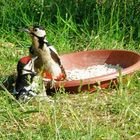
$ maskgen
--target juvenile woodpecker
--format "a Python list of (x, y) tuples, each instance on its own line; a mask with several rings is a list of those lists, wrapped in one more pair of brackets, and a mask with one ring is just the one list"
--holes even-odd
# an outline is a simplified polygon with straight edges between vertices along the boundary
[(49, 44), (47, 40), (45, 39), (46, 35), (45, 29), (43, 27), (39, 26), (33, 26), (28, 29), (24, 30), (30, 34), (32, 41), (32, 45), (30, 49), (30, 52), (33, 57), (36, 57), (37, 55), (37, 59), (35, 61), (35, 68), (41, 70), (43, 69), (44, 70), (50, 75), (50, 79), (53, 80), (62, 80), (66, 79), (66, 74), (64, 68), (61, 63), (60, 58), (55, 48)]
[[(36, 73), (34, 67), (34, 62), (36, 58), (37, 57), (31, 58), (27, 56), (28, 57), (24, 57), (20, 59), (17, 65), (17, 76), (15, 86), (14, 93), (13, 93), (16, 98), (17, 99), (21, 99), (25, 101), (29, 99), (30, 99), (30, 97), (36, 96), (39, 92), (39, 85), (38, 80), (36, 83), (35, 79), (37, 78)], [(43, 89), (44, 91), (42, 92), (41, 90), (41, 93), (46, 93), (45, 89)]]

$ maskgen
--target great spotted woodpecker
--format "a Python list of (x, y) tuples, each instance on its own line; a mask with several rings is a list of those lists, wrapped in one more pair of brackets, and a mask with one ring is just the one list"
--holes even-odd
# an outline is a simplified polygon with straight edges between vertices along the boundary
[(37, 55), (37, 59), (35, 61), (35, 68), (39, 70), (39, 71), (43, 69), (44, 72), (45, 70), (44, 75), (46, 72), (48, 76), (49, 74), (49, 79), (51, 79), (53, 81), (58, 80), (62, 80), (66, 79), (66, 74), (63, 65), (61, 63), (60, 58), (55, 48), (49, 44), (47, 40), (45, 39), (46, 35), (45, 29), (43, 27), (39, 26), (34, 26), (24, 30), (25, 31), (29, 33), (31, 37), (32, 41), (32, 45), (30, 49), (30, 54), (31, 52), (32, 57), (36, 57)]
[[(16, 99), (20, 99), (24, 101), (29, 100), (27, 99), (31, 99), (29, 98), (37, 95), (41, 92), (42, 95), (45, 95), (46, 93), (46, 92), (45, 88), (40, 89), (43, 91), (38, 91), (40, 90), (39, 86), (40, 86), (39, 82), (39, 78), (36, 74), (34, 66), (34, 61), (35, 61), (37, 57), (34, 57), (32, 58), (28, 56), (26, 57), (24, 57), (20, 59), (17, 65), (17, 75), (14, 91), (13, 93), (16, 98)], [(42, 84), (43, 86), (43, 83)]]

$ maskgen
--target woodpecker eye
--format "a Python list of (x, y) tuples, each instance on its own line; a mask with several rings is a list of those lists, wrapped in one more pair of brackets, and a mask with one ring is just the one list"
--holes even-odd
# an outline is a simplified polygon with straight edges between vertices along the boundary
[(38, 29), (36, 28), (34, 29), (35, 33)]

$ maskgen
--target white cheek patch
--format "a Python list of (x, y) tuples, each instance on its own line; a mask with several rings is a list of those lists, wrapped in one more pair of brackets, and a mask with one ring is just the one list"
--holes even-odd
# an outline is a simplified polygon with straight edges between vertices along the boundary
[(35, 57), (31, 59), (24, 67), (22, 71), (23, 76), (24, 74), (28, 74), (35, 73), (34, 64), (35, 59), (37, 59), (37, 57)]
[(28, 64), (25, 65), (22, 71), (22, 75), (26, 74), (30, 74), (32, 72), (30, 72), (32, 69), (32, 62), (30, 61), (29, 60)]
[(46, 34), (45, 30), (38, 29), (35, 33), (38, 37), (44, 37)]

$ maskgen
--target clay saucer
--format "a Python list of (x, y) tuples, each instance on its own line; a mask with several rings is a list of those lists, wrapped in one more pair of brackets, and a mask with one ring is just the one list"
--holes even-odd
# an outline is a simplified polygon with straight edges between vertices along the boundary
[[(95, 51), (91, 50), (92, 51), (84, 51), (66, 54), (62, 55), (61, 57), (61, 61), (63, 65), (66, 70), (80, 69), (91, 66), (96, 65), (103, 65), (104, 63), (109, 64), (115, 65), (119, 64), (123, 69), (121, 72), (122, 75), (127, 75), (131, 74), (136, 71), (140, 69), (140, 55), (136, 53), (131, 51), (121, 50), (99, 50)], [(79, 90), (85, 91), (89, 91), (91, 92), (96, 90), (95, 86), (100, 82), (100, 87), (103, 88), (107, 88), (110, 84), (111, 81), (117, 81), (117, 77), (119, 76), (119, 72), (116, 72), (102, 76), (95, 77), (82, 80), (64, 81), (62, 81), (56, 82), (56, 88), (63, 86), (67, 92), (75, 93), (79, 92)]]

